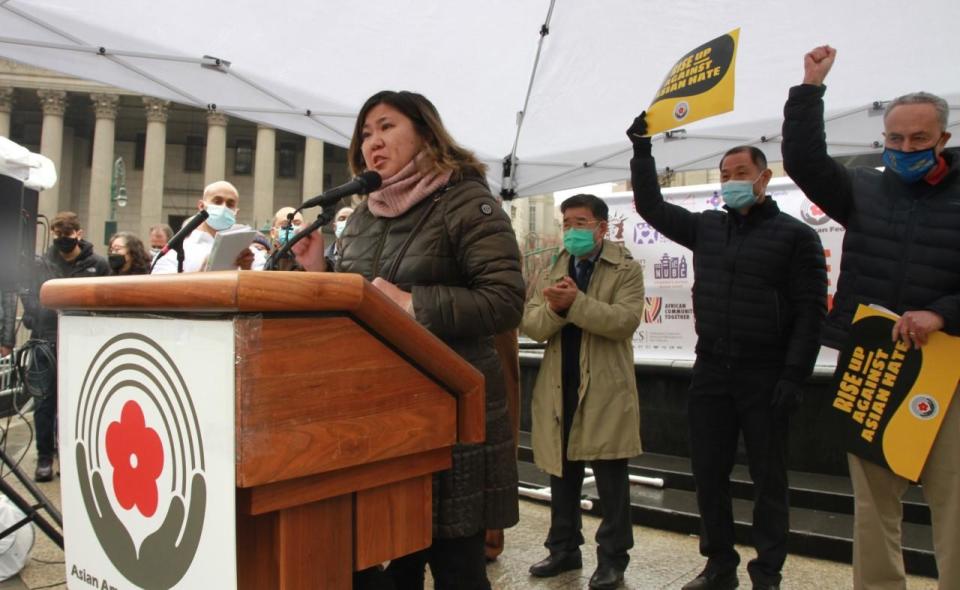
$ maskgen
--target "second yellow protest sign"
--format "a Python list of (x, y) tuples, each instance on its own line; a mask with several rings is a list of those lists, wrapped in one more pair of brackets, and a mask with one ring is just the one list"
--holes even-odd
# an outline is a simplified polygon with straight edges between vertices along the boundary
[(838, 442), (846, 451), (885, 467), (897, 474), (913, 481), (918, 480), (951, 402), (960, 374), (960, 338), (949, 336), (942, 332), (932, 333), (922, 349), (915, 349), (903, 341), (891, 341), (891, 331), (898, 317), (888, 312), (860, 305), (855, 314), (848, 344), (840, 354), (832, 388), (831, 414), (840, 434)]
[(734, 110), (735, 64), (740, 29), (737, 28), (694, 49), (682, 57), (669, 71), (647, 111), (648, 136), (678, 127), (687, 123)]

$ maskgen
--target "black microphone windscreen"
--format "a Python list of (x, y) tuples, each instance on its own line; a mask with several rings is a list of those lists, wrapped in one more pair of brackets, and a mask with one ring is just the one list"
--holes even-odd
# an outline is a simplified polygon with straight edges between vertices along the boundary
[(382, 185), (382, 178), (380, 174), (372, 170), (367, 170), (360, 174), (357, 178), (363, 182), (364, 186), (363, 190), (360, 192), (368, 193), (377, 190)]

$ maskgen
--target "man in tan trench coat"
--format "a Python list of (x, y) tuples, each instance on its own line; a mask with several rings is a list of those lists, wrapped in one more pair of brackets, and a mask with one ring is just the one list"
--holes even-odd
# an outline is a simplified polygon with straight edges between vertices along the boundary
[(639, 429), (639, 404), (635, 378), (632, 339), (643, 314), (644, 294), (642, 269), (624, 246), (606, 240), (608, 205), (594, 195), (577, 195), (563, 201), (564, 251), (541, 281), (526, 307), (520, 331), (535, 340), (548, 342), (534, 390), (532, 406), (532, 438), (535, 463), (551, 475), (551, 527), (545, 544), (551, 555), (529, 568), (532, 576), (547, 577), (582, 567), (580, 546), (583, 542), (579, 504), (586, 460), (590, 461), (597, 483), (603, 520), (596, 534), (598, 566), (589, 583), (592, 589), (616, 588), (621, 582), (629, 559), (628, 550), (633, 546), (627, 460), (641, 452)]

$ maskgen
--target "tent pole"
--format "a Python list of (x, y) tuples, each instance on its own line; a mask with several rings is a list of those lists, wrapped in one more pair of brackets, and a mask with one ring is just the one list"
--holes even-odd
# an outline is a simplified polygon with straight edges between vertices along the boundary
[(556, 0), (550, 0), (550, 2), (545, 20), (539, 31), (539, 41), (522, 109), (517, 115), (517, 128), (512, 148), (510, 154), (504, 158), (503, 169), (503, 179), (501, 197), (508, 199), (515, 197), (517, 160), (516, 155), (518, 144), (523, 123), (528, 107), (545, 39), (550, 31), (549, 27)]

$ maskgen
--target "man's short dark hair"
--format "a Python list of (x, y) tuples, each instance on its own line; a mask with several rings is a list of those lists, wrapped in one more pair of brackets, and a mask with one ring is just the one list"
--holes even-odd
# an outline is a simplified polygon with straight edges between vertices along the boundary
[(608, 221), (608, 206), (603, 200), (592, 194), (579, 194), (568, 198), (561, 203), (560, 208), (562, 214), (569, 208), (581, 207), (590, 209), (594, 217), (599, 220)]
[(50, 226), (52, 231), (70, 232), (82, 230), (78, 215), (76, 213), (69, 211), (60, 211), (53, 219)]
[(768, 168), (766, 155), (761, 150), (753, 146), (741, 145), (732, 148), (726, 152), (720, 161), (719, 166), (722, 169), (723, 162), (728, 156), (740, 153), (749, 152), (752, 162), (762, 171)]

